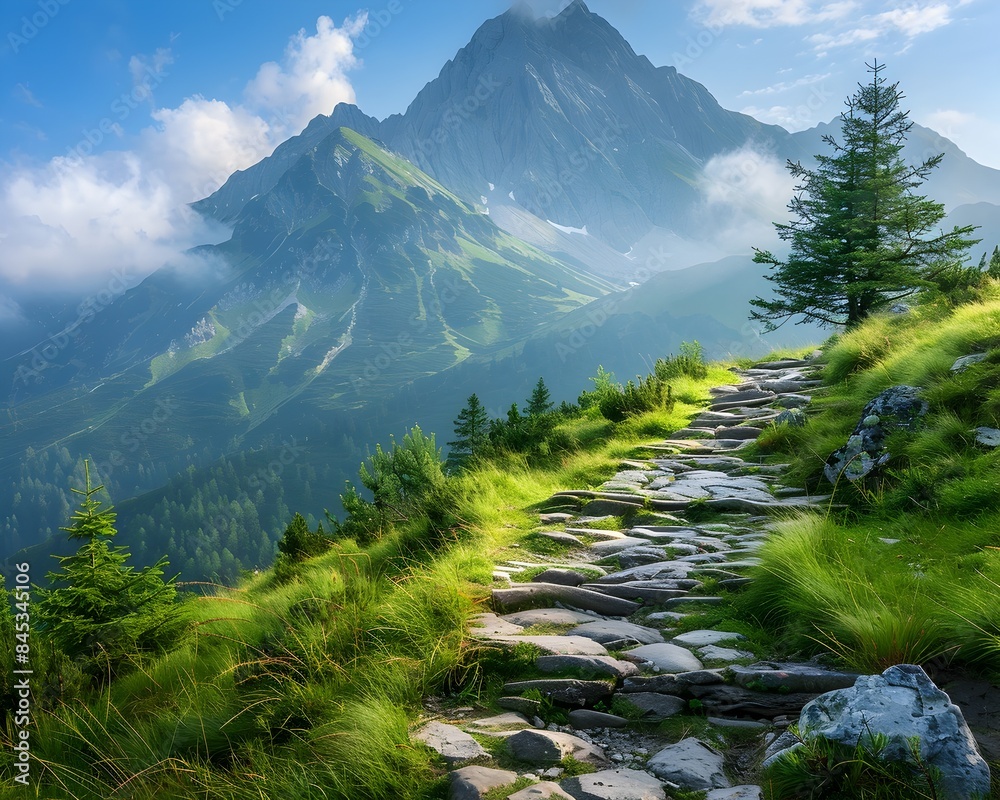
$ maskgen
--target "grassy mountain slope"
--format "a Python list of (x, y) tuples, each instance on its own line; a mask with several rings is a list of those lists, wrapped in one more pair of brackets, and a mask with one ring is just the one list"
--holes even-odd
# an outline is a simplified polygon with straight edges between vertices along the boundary
[(247, 203), (228, 242), (202, 250), (208, 274), (196, 277), (164, 268), (103, 311), (100, 325), (90, 325), (26, 387), (33, 396), (8, 409), (3, 426), (6, 523), (16, 530), (10, 544), (29, 546), (60, 523), (43, 514), (40, 486), (52, 483), (55, 473), (35, 470), (28, 485), (17, 473), (26, 453), (65, 447), (72, 465), (90, 456), (117, 501), (162, 487), (173, 474), (217, 464), (218, 458), (268, 451), (265, 464), (314, 435), (315, 452), (302, 454), (301, 465), (340, 467), (334, 485), (357, 466), (354, 448), (338, 448), (350, 425), (361, 425), (364, 443), (383, 402), (409, 384), (526, 337), (542, 324), (607, 293), (611, 284), (578, 268), (561, 263), (510, 236), (416, 168), (353, 131), (338, 128), (299, 158), (270, 190)]
[[(377, 798), (445, 796), (440, 764), (408, 739), (408, 727), (425, 693), (448, 693), (460, 705), (488, 702), (513, 666), (469, 641), (465, 626), (487, 596), (494, 562), (540, 546), (537, 512), (555, 489), (596, 487), (643, 443), (679, 428), (708, 400), (707, 387), (733, 380), (730, 372), (715, 366), (703, 380), (680, 378), (673, 384), (678, 406), (611, 425), (592, 409), (559, 422), (566, 450), (543, 458), (505, 457), (448, 479), (452, 525), (443, 530), (421, 516), (400, 524), (392, 534), (362, 550), (349, 540), (301, 566), (289, 581), (267, 571), (230, 590), (187, 602), (193, 633), (180, 647), (79, 705), (47, 701), (34, 741), (50, 797), (226, 797), (272, 796)], [(825, 386), (817, 390), (806, 428), (774, 427), (755, 445), (761, 458), (787, 462), (804, 486), (828, 492), (819, 479), (826, 456), (846, 440), (866, 402), (886, 387), (906, 382), (922, 387), (931, 410), (922, 428), (889, 439), (894, 458), (880, 476), (861, 486), (838, 483), (829, 513), (790, 519), (772, 536), (749, 592), (729, 594), (694, 624), (738, 623), (777, 658), (824, 652), (840, 663), (869, 671), (902, 661), (922, 663), (941, 683), (967, 674), (1000, 675), (1000, 613), (994, 599), (1000, 580), (998, 451), (975, 444), (973, 428), (1000, 425), (1000, 286), (994, 281), (963, 306), (928, 303), (903, 316), (878, 317), (827, 344)], [(950, 371), (953, 360), (976, 351), (987, 357), (960, 374)]]

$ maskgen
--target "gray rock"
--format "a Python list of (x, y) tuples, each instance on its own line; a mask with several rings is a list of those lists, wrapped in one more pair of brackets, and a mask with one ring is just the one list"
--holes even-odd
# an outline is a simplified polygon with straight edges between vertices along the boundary
[(497, 731), (518, 730), (530, 727), (532, 726), (525, 717), (518, 713), (513, 712), (503, 714), (469, 721), (463, 724), (468, 728), (472, 728), (483, 731)]
[(787, 394), (780, 397), (775, 401), (774, 405), (781, 408), (788, 409), (802, 409), (809, 405), (812, 401), (811, 396), (798, 394)]
[(665, 800), (666, 796), (662, 784), (655, 778), (646, 772), (632, 769), (607, 770), (563, 780), (560, 785), (576, 800)]
[(520, 697), (502, 697), (497, 700), (497, 705), (501, 708), (527, 715), (536, 716), (541, 710), (541, 701)]
[(980, 427), (975, 430), (977, 444), (991, 448), (995, 448), (1000, 447), (1000, 430), (989, 427)]
[(767, 402), (774, 399), (775, 393), (768, 391), (762, 391), (758, 389), (751, 389), (744, 391), (727, 393), (713, 400), (710, 404), (711, 410), (723, 410), (738, 407), (742, 404), (749, 405), (763, 402)]
[[(859, 677), (853, 688), (834, 691), (820, 696), (803, 708), (799, 721), (799, 729), (806, 738), (820, 737), (852, 747), (876, 734), (883, 734), (890, 740), (881, 758), (895, 762), (912, 762), (908, 740), (918, 737), (921, 758), (927, 765), (941, 771), (937, 789), (944, 800), (969, 800), (977, 796), (987, 797), (990, 793), (990, 771), (960, 710), (930, 679), (920, 666), (896, 665), (877, 675)], [(782, 757), (800, 743), (765, 760), (765, 766)]]
[(586, 504), (585, 509), (585, 513), (592, 516), (601, 516), (605, 515), (620, 516), (627, 513), (636, 511), (642, 507), (642, 498), (638, 497), (633, 501), (626, 500), (600, 499), (595, 499)]
[(707, 645), (697, 649), (699, 656), (704, 659), (710, 661), (720, 661), (731, 662), (753, 658), (753, 653), (733, 648), (726, 648), (713, 645)]
[(517, 760), (537, 765), (546, 765), (557, 764), (565, 758), (571, 756), (577, 760), (603, 767), (609, 763), (603, 751), (598, 747), (570, 734), (557, 731), (541, 730), (523, 730), (506, 739), (507, 751)]
[(951, 367), (951, 371), (957, 373), (965, 371), (971, 365), (982, 362), (986, 359), (987, 355), (986, 353), (977, 353), (957, 359)]
[(451, 772), (449, 776), (450, 784), (448, 796), (449, 800), (481, 800), (486, 793), (493, 789), (512, 784), (516, 781), (518, 776), (515, 772), (478, 766), (470, 766)]
[(612, 642), (623, 640), (631, 640), (638, 644), (649, 644), (664, 641), (662, 634), (658, 630), (627, 622), (614, 620), (601, 620), (586, 623), (570, 630), (568, 634), (588, 638), (606, 645)]
[(507, 796), (507, 800), (533, 800), (536, 798), (556, 798), (573, 800), (572, 796), (565, 792), (558, 784), (550, 782), (544, 782), (526, 788), (516, 793)]
[(762, 429), (751, 427), (720, 427), (715, 429), (714, 434), (716, 438), (723, 439), (755, 440), (762, 434)]
[[(656, 605), (678, 597), (685, 597), (689, 590), (677, 588), (675, 584), (664, 582), (649, 582), (629, 581), (615, 584), (585, 584), (583, 588), (591, 589), (607, 595), (650, 605)], [(641, 643), (641, 639), (636, 641)]]
[(650, 541), (634, 537), (624, 536), (623, 537), (594, 543), (588, 548), (597, 558), (613, 555), (631, 548), (641, 546), (648, 546)]
[(540, 522), (543, 524), (555, 524), (572, 520), (575, 515), (563, 512), (540, 514)]
[(574, 586), (578, 586), (586, 581), (587, 577), (576, 571), (562, 569), (552, 568), (546, 570), (532, 578), (532, 582), (537, 582), (563, 585)]
[(494, 589), (492, 595), (494, 609), (506, 613), (533, 608), (548, 607), (557, 601), (576, 608), (611, 616), (628, 616), (639, 609), (639, 604), (630, 601), (575, 587), (537, 583), (505, 589)]
[(568, 716), (569, 722), (574, 728), (581, 729), (622, 728), (627, 727), (628, 720), (619, 716), (587, 709), (577, 709), (570, 712)]
[(728, 668), (733, 684), (743, 687), (753, 687), (772, 692), (809, 692), (822, 693), (853, 686), (859, 677), (858, 673), (848, 673), (825, 669), (806, 664), (799, 664), (780, 662), (761, 662), (748, 666), (733, 666)]
[(680, 645), (697, 646), (713, 645), (728, 641), (741, 640), (745, 638), (742, 634), (731, 632), (708, 630), (697, 630), (681, 634), (672, 638), (672, 642)]
[(573, 707), (585, 707), (609, 700), (614, 690), (608, 682), (600, 681), (585, 681), (574, 679), (562, 679), (555, 678), (512, 682), (504, 685), (504, 692), (508, 695), (522, 694), (532, 690), (540, 692), (545, 697), (561, 705)]
[(643, 720), (660, 721), (677, 715), (687, 708), (687, 702), (679, 697), (652, 692), (635, 692), (637, 693), (620, 694), (616, 696), (631, 705), (640, 712)]
[(438, 722), (431, 722), (421, 728), (413, 734), (413, 738), (423, 743), (440, 754), (450, 764), (455, 764), (483, 757), (488, 757), (489, 753), (469, 734), (455, 726)]
[(516, 636), (503, 636), (481, 637), (492, 643), (511, 646), (521, 643), (533, 645), (548, 654), (581, 655), (608, 656), (607, 649), (599, 643), (583, 637), (552, 635), (520, 635)]
[(702, 669), (702, 663), (688, 650), (680, 646), (668, 643), (657, 643), (638, 647), (623, 653), (624, 657), (632, 661), (648, 663), (662, 672), (671, 673), (687, 672)]
[(723, 771), (724, 758), (721, 753), (707, 744), (695, 738), (686, 738), (661, 750), (648, 760), (646, 768), (661, 780), (668, 781), (686, 789), (703, 790), (722, 788), (729, 788), (731, 784)]
[(928, 403), (919, 396), (921, 389), (909, 386), (897, 386), (883, 392), (865, 406), (859, 423), (845, 446), (839, 449), (829, 457), (824, 468), (824, 474), (829, 482), (836, 483), (842, 476), (852, 481), (858, 480), (881, 468), (890, 460), (891, 456), (884, 448), (885, 438), (893, 431), (899, 429), (913, 430), (929, 408)]
[(647, 677), (643, 676), (631, 677), (624, 680), (623, 692), (653, 692), (686, 696), (690, 687), (699, 686), (711, 686), (724, 684), (725, 680), (721, 670), (697, 670), (695, 671)]
[(554, 608), (539, 608), (526, 610), (504, 615), (501, 619), (509, 623), (524, 627), (543, 624), (560, 625), (580, 625), (600, 618), (594, 615), (568, 609)]
[(707, 793), (705, 800), (763, 800), (763, 792), (761, 787), (753, 785), (744, 785), (730, 788), (713, 790)]
[(640, 674), (638, 667), (632, 663), (615, 659), (609, 656), (593, 656), (552, 655), (538, 657), (535, 663), (539, 671), (548, 674), (570, 673), (584, 678), (605, 677), (618, 679)]

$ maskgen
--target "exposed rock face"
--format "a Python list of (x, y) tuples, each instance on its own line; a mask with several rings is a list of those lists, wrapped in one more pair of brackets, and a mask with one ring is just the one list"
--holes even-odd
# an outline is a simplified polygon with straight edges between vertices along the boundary
[(438, 722), (432, 722), (419, 730), (413, 737), (437, 752), (450, 764), (454, 764), (488, 756), (488, 752), (469, 734), (455, 726)]
[(870, 402), (862, 412), (860, 421), (846, 444), (830, 456), (824, 469), (824, 476), (832, 483), (836, 483), (842, 476), (854, 481), (867, 476), (887, 463), (891, 456), (884, 448), (885, 439), (889, 433), (900, 428), (912, 430), (920, 419), (927, 413), (929, 406), (920, 396), (920, 388), (908, 386), (897, 386), (883, 392)]
[[(874, 733), (888, 736), (889, 744), (881, 756), (887, 761), (912, 762), (909, 739), (918, 738), (920, 756), (924, 763), (940, 771), (939, 796), (945, 800), (971, 800), (977, 796), (988, 797), (990, 792), (990, 774), (988, 766), (978, 751), (972, 734), (959, 708), (953, 704), (947, 694), (936, 687), (920, 666), (897, 664), (879, 675), (859, 677), (853, 688), (838, 690), (822, 695), (803, 707), (798, 727), (806, 739), (820, 737), (852, 747), (871, 738)], [(765, 767), (802, 744), (797, 743), (765, 759)]]
[(648, 761), (647, 768), (660, 779), (688, 789), (710, 789), (727, 788), (731, 785), (723, 771), (724, 756), (717, 750), (695, 738), (687, 738), (661, 750)]

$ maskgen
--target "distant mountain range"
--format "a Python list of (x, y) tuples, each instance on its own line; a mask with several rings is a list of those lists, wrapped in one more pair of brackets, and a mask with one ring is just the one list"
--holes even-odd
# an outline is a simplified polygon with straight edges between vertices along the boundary
[[(824, 127), (796, 134), (720, 107), (706, 88), (668, 67), (656, 67), (635, 52), (614, 28), (577, 0), (553, 20), (536, 20), (514, 10), (485, 23), (403, 114), (376, 121), (352, 105), (340, 105), (194, 207), (233, 229), (229, 241), (200, 249), (206, 274), (196, 277), (165, 267), (123, 295), (56, 347), (27, 347), (4, 362), (1, 377), (9, 396), (0, 471), (5, 551), (35, 544), (65, 522), (67, 482), (84, 457), (93, 459), (127, 520), (143, 519), (141, 530), (125, 531), (144, 545), (181, 541), (186, 532), (157, 517), (177, 485), (218, 505), (237, 501), (221, 483), (235, 458), (275, 464), (293, 443), (297, 468), (324, 475), (322, 490), (256, 498), (277, 527), (290, 502), (319, 517), (370, 445), (417, 422), (447, 441), (454, 418), (469, 394), (477, 391), (496, 415), (525, 397), (538, 376), (545, 376), (557, 400), (573, 400), (599, 363), (626, 379), (693, 338), (711, 355), (756, 352), (821, 338), (813, 329), (791, 326), (764, 342), (747, 322), (747, 299), (769, 291), (760, 268), (744, 255), (698, 264), (700, 242), (707, 240), (699, 183), (710, 159), (746, 148), (797, 160), (819, 151)], [(975, 219), (1000, 235), (1000, 172), (980, 166), (931, 131), (917, 127), (910, 142), (913, 154), (943, 151), (949, 156), (928, 191), (954, 208), (956, 220)], [(229, 565), (254, 566), (253, 560), (230, 549)], [(706, 242), (702, 262), (721, 255)]]

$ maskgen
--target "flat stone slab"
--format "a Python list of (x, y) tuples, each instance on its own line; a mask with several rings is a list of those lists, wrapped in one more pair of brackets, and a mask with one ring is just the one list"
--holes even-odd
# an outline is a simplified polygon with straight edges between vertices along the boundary
[(541, 709), (542, 704), (541, 701), (520, 697), (500, 697), (497, 702), (498, 706), (502, 708), (526, 715), (537, 716)]
[(499, 619), (525, 628), (537, 625), (547, 624), (558, 625), (577, 625), (594, 621), (599, 618), (594, 615), (568, 609), (554, 608), (540, 608), (521, 611), (505, 615)]
[(674, 643), (689, 646), (697, 646), (714, 645), (723, 642), (746, 639), (743, 635), (738, 633), (712, 630), (698, 630), (687, 632), (674, 637), (670, 640)]
[(541, 514), (539, 519), (542, 524), (557, 524), (573, 520), (575, 515), (563, 512), (555, 512), (551, 513)]
[(718, 750), (695, 738), (686, 738), (661, 750), (649, 759), (646, 768), (661, 780), (668, 781), (686, 789), (699, 790), (706, 790), (731, 787), (731, 783), (726, 777), (723, 770), (724, 758)]
[(662, 560), (654, 563), (636, 566), (603, 576), (597, 579), (593, 583), (607, 584), (622, 583), (633, 581), (674, 579), (686, 579), (694, 567), (687, 563), (676, 560)]
[(556, 601), (579, 609), (588, 610), (608, 616), (628, 616), (638, 610), (640, 605), (634, 602), (575, 587), (537, 583), (514, 587), (507, 589), (495, 589), (492, 594), (493, 604), (496, 610), (508, 613), (533, 608), (550, 607)]
[(532, 582), (577, 586), (584, 583), (588, 580), (587, 576), (573, 570), (569, 570), (556, 568), (552, 568), (544, 571), (532, 578)]
[(765, 691), (804, 692), (824, 693), (833, 690), (853, 687), (859, 675), (855, 673), (832, 671), (809, 665), (775, 662), (763, 662), (747, 666), (734, 666), (730, 668), (731, 680), (736, 686), (760, 688)]
[(625, 537), (596, 542), (590, 545), (589, 550), (598, 557), (612, 555), (632, 547), (648, 545), (650, 541), (641, 538), (626, 536)]
[(509, 712), (503, 714), (479, 719), (471, 720), (463, 723), (466, 727), (484, 731), (514, 731), (523, 729), (533, 727), (522, 714), (515, 712)]
[(507, 618), (502, 618), (493, 613), (484, 613), (473, 618), (470, 633), (474, 636), (484, 638), (496, 636), (514, 636), (523, 632), (523, 626)]
[(633, 661), (649, 663), (653, 667), (662, 672), (671, 673), (677, 673), (701, 670), (703, 666), (700, 660), (690, 651), (680, 646), (668, 643), (658, 643), (638, 647), (623, 653), (623, 657)]
[(545, 679), (511, 682), (504, 685), (504, 693), (508, 695), (518, 695), (533, 690), (538, 692), (543, 696), (561, 705), (573, 707), (586, 707), (609, 700), (613, 693), (613, 687), (609, 683), (602, 681), (552, 678)]
[(455, 764), (476, 759), (489, 757), (489, 753), (469, 734), (455, 726), (439, 722), (431, 722), (414, 733), (412, 738), (423, 743), (438, 753), (450, 764)]
[(723, 602), (723, 598), (716, 596), (691, 596), (687, 597), (676, 598), (666, 601), (663, 605), (667, 610), (672, 609), (689, 603), (701, 605), (718, 605)]
[(653, 692), (639, 692), (616, 695), (638, 710), (644, 720), (659, 721), (672, 717), (684, 711), (687, 707), (687, 701), (675, 696)]
[(494, 789), (515, 783), (518, 777), (515, 772), (478, 766), (469, 766), (451, 772), (449, 776), (450, 783), (448, 796), (449, 800), (481, 800), (485, 794)]
[(501, 645), (515, 645), (519, 643), (524, 643), (536, 646), (545, 653), (556, 655), (577, 655), (608, 656), (608, 650), (598, 642), (582, 637), (550, 635), (522, 635), (520, 636), (502, 636), (480, 637), (489, 642)]
[(629, 722), (627, 719), (614, 715), (587, 709), (577, 709), (570, 712), (568, 716), (569, 722), (574, 728), (581, 729), (623, 728), (628, 726)]
[(638, 675), (640, 671), (636, 665), (630, 662), (615, 659), (609, 656), (553, 655), (537, 657), (535, 664), (538, 670), (547, 674), (561, 674), (570, 673), (585, 678), (604, 677), (618, 679)]
[(654, 605), (662, 603), (674, 598), (687, 596), (688, 589), (669, 588), (648, 584), (651, 582), (625, 582), (614, 584), (585, 584), (584, 587), (611, 596), (618, 597), (640, 603)]
[(585, 623), (569, 631), (569, 635), (581, 636), (592, 639), (605, 645), (625, 639), (634, 641), (639, 644), (650, 644), (664, 641), (662, 634), (658, 630), (627, 622), (612, 620), (604, 620)]
[(602, 749), (580, 738), (564, 732), (541, 730), (523, 730), (506, 739), (506, 747), (511, 756), (520, 761), (538, 765), (548, 765), (557, 764), (565, 758), (572, 757), (577, 760), (599, 766), (606, 766), (609, 762)]
[(666, 795), (661, 782), (645, 771), (629, 769), (607, 770), (562, 780), (559, 784), (576, 800), (666, 800)]
[(507, 800), (533, 800), (541, 798), (558, 798), (564, 800), (573, 800), (573, 797), (564, 791), (558, 784), (551, 782), (544, 782), (526, 788), (513, 794), (507, 796)]
[(731, 648), (720, 647), (716, 645), (708, 645), (696, 649), (700, 657), (708, 661), (718, 661), (733, 662), (753, 658), (754, 654), (750, 652)]

